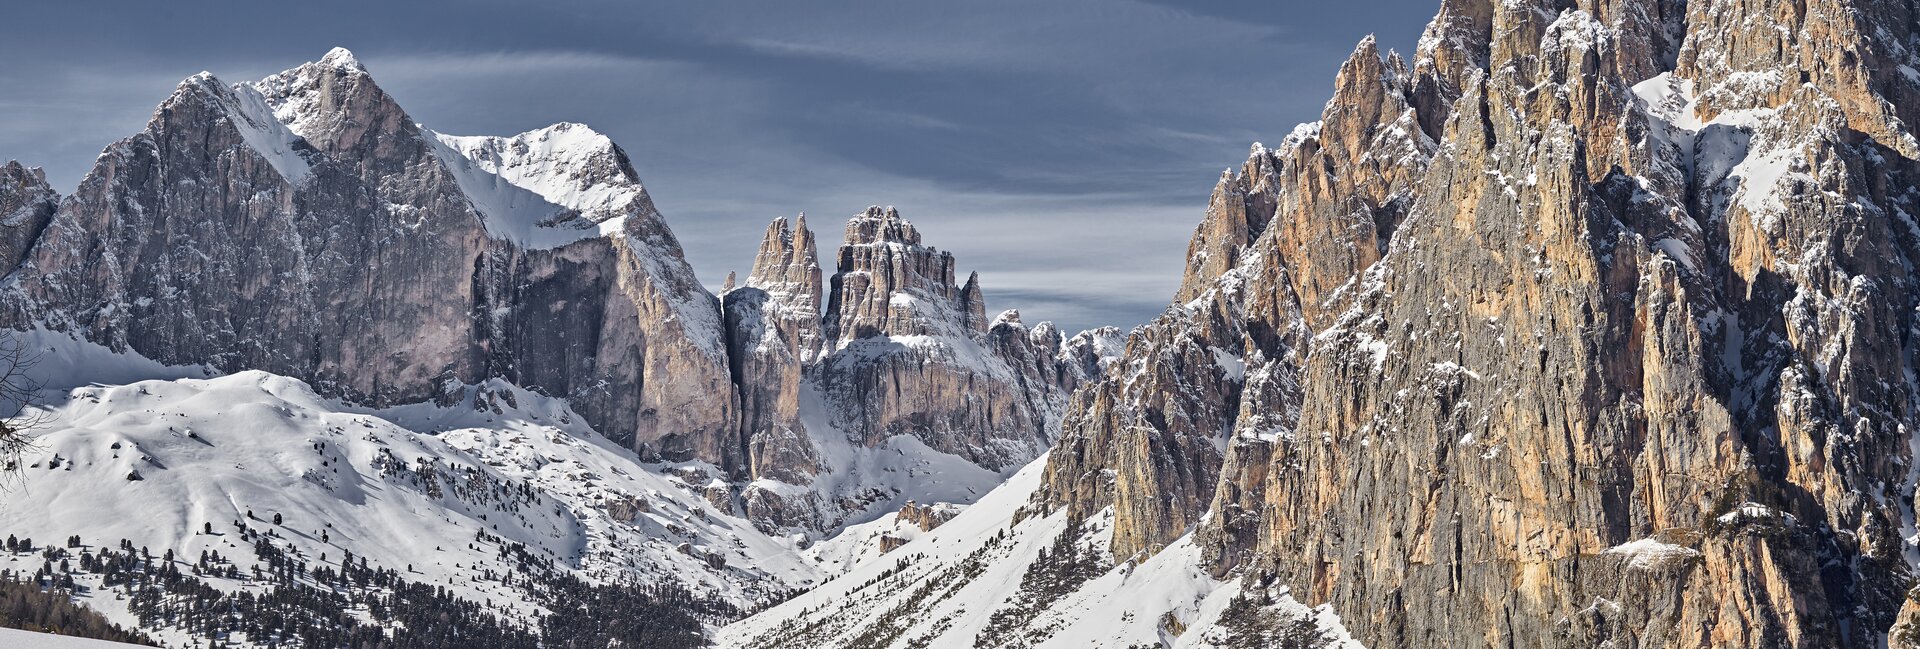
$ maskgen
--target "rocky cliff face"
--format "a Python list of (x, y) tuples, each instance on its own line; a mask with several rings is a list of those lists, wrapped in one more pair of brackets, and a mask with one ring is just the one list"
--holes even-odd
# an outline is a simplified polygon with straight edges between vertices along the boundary
[(803, 214), (792, 229), (785, 218), (775, 219), (767, 231), (745, 285), (725, 293), (727, 330), (735, 380), (742, 396), (740, 435), (748, 447), (751, 477), (768, 478), (790, 484), (805, 484), (820, 470), (818, 454), (800, 417), (800, 404), (804, 370), (822, 353), (821, 305), (822, 277), (813, 236)]
[(831, 530), (851, 516), (909, 496), (887, 476), (857, 476), (860, 471), (894, 473), (868, 457), (894, 441), (911, 437), (921, 450), (957, 456), (985, 471), (999, 472), (1037, 456), (1048, 444), (1067, 392), (1101, 370), (1116, 351), (1112, 329), (1084, 333), (1071, 346), (1050, 322), (1028, 328), (1013, 310), (988, 323), (977, 273), (958, 286), (953, 255), (922, 244), (919, 232), (894, 209), (873, 207), (849, 220), (832, 276), (823, 284), (815, 240), (803, 217), (792, 227), (782, 218), (770, 225), (746, 283), (725, 295), (730, 352), (742, 398), (741, 432), (754, 481), (740, 496), (751, 517), (771, 528)]
[[(823, 329), (830, 351), (814, 375), (834, 411), (843, 415), (835, 422), (855, 439), (869, 446), (896, 435), (911, 435), (933, 448), (985, 466), (1004, 468), (1038, 455), (1049, 441), (1047, 399), (1059, 399), (1070, 386), (1051, 367), (1062, 339), (1050, 326), (1033, 336), (1014, 315), (988, 324), (977, 273), (970, 276), (964, 286), (957, 284), (953, 255), (922, 244), (919, 232), (894, 209), (874, 207), (848, 221), (831, 286)], [(1046, 359), (1037, 364), (1021, 360)]]
[(229, 86), (204, 73), (189, 79), (159, 108), (143, 132), (108, 148), (75, 194), (54, 215), (10, 279), (5, 304), (13, 324), (46, 326), (169, 363), (204, 363), (221, 370), (260, 369), (309, 380), (326, 393), (377, 404), (436, 398), (449, 385), (499, 377), (567, 398), (600, 429), (651, 457), (738, 463), (717, 300), (702, 289), (619, 148), (582, 126), (565, 124), (511, 138), (457, 138), (421, 129), (345, 50), (258, 82)]
[(7, 268), (16, 267), (23, 259), (40, 233), (50, 221), (59, 204), (60, 197), (47, 182), (43, 171), (37, 168), (28, 168), (15, 161), (0, 167), (0, 263)]
[(1910, 268), (1920, 252), (1915, 144), (1920, 30), (1911, 3), (1867, 0), (1810, 2), (1578, 2), (1446, 0), (1409, 65), (1364, 41), (1341, 71), (1324, 116), (1224, 177), (1193, 243), (1186, 282), (1169, 312), (1133, 334), (1116, 369), (1075, 395), (1037, 500), (1083, 517), (1113, 507), (1115, 558), (1151, 555), (1191, 532), (1213, 571), (1333, 608), (1358, 638), (1374, 646), (1871, 647), (1883, 641), (1913, 582), (1915, 306)]

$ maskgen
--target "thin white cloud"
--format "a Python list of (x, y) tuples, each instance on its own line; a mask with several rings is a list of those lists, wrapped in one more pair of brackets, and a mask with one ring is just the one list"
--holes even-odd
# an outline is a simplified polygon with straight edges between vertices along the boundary
[(917, 5), (907, 11), (890, 2), (863, 3), (856, 12), (860, 20), (847, 20), (842, 13), (818, 11), (803, 3), (777, 5), (743, 15), (732, 11), (694, 12), (687, 18), (709, 22), (715, 40), (770, 55), (831, 59), (891, 70), (959, 69), (1033, 71), (1046, 70), (1092, 74), (1108, 74), (1206, 50), (1227, 54), (1236, 46), (1278, 37), (1280, 30), (1133, 0), (1066, 0), (1042, 3), (1001, 0)]
[(691, 64), (661, 59), (617, 55), (585, 51), (551, 50), (502, 51), (356, 54), (383, 85), (420, 79), (456, 77), (492, 77), (517, 74), (598, 71), (649, 74), (665, 69), (686, 70)]

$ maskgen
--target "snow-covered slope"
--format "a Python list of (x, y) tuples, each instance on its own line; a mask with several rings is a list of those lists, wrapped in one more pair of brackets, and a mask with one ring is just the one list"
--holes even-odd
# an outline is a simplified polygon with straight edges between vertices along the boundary
[(141, 646), (131, 644), (84, 638), (47, 634), (0, 627), (0, 646), (11, 647), (22, 649), (129, 649)]
[(218, 95), (222, 103), (228, 107), (228, 115), (247, 145), (263, 157), (291, 184), (298, 185), (311, 174), (311, 166), (299, 151), (303, 144), (300, 137), (279, 121), (258, 90), (247, 84), (239, 84), (229, 88), (223, 87), (209, 72), (202, 72), (193, 79)]
[(433, 137), (473, 163), (478, 168), (537, 194), (553, 204), (578, 211), (594, 222), (625, 217), (624, 210), (644, 194), (637, 180), (624, 174), (624, 155), (608, 137), (583, 124), (564, 122), (509, 137), (487, 136), (458, 136), (434, 133)]
[[(1065, 648), (1155, 646), (1198, 647), (1263, 645), (1275, 629), (1318, 635), (1319, 647), (1357, 647), (1329, 611), (1301, 606), (1284, 591), (1245, 587), (1238, 581), (1217, 581), (1208, 575), (1189, 537), (1144, 562), (1112, 565), (1106, 556), (1111, 517), (1075, 522), (1064, 511), (1047, 514), (1030, 505), (1048, 460), (1043, 455), (951, 520), (883, 556), (868, 555), (848, 572), (800, 596), (720, 630), (717, 643), (728, 648), (927, 647), (1027, 646)], [(894, 528), (889, 519), (848, 529), (850, 535)]]
[(921, 526), (903, 514), (909, 507), (922, 507), (948, 517), (966, 509), (968, 505), (947, 502), (921, 505), (909, 498), (909, 504), (870, 521), (847, 526), (836, 534), (805, 549), (804, 555), (828, 574), (839, 574), (854, 569), (927, 533)]
[(581, 124), (563, 123), (509, 137), (448, 135), (426, 131), (440, 161), (452, 172), (457, 183), (485, 219), (489, 233), (529, 248), (551, 248), (584, 238), (619, 233), (630, 211), (645, 202), (645, 193), (638, 181), (621, 173), (627, 168), (622, 154), (610, 139)]
[[(449, 385), (447, 397), (435, 403), (368, 410), (320, 397), (301, 381), (254, 370), (202, 379), (203, 367), (169, 367), (47, 333), (34, 333), (26, 340), (41, 359), (36, 378), (47, 386), (28, 414), (42, 421), (0, 512), (0, 533), (51, 541), (78, 534), (88, 546), (113, 546), (121, 541), (189, 557), (213, 550), (248, 567), (251, 543), (241, 539), (241, 526), (265, 532), (304, 558), (356, 556), (476, 602), (501, 602), (523, 619), (539, 612), (511, 585), (478, 577), (511, 572), (502, 546), (515, 543), (592, 583), (675, 583), (746, 606), (815, 580), (819, 574), (789, 540), (769, 537), (703, 498), (702, 466), (649, 466), (596, 433), (562, 402), (495, 381), (479, 386)], [(109, 600), (86, 602), (131, 627), (124, 605)], [(37, 569), (38, 556), (28, 555), (0, 568)]]

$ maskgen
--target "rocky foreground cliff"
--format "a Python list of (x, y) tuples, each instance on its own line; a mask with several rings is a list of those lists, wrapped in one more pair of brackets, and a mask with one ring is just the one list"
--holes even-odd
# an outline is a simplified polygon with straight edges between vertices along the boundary
[[(1915, 627), (1916, 364), (1920, 191), (1920, 14), (1900, 0), (1777, 2), (1445, 0), (1410, 61), (1365, 39), (1340, 70), (1323, 116), (1223, 175), (1192, 242), (1184, 284), (1164, 315), (1131, 333), (1123, 356), (1071, 398), (1058, 445), (1030, 478), (1031, 498), (955, 519), (986, 537), (958, 550), (910, 542), (899, 565), (858, 574), (727, 630), (736, 646), (1052, 645), (1498, 647), (1913, 647)], [(1091, 577), (1059, 566), (1059, 539), (1100, 549)], [(1007, 562), (1028, 566), (1018, 588), (982, 584)]]

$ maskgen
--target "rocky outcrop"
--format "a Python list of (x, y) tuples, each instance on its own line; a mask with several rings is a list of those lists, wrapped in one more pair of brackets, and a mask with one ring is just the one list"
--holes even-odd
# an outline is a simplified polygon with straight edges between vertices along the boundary
[(958, 514), (959, 509), (949, 504), (936, 504), (922, 505), (910, 500), (897, 513), (896, 520), (914, 526), (922, 531), (931, 531)]
[(1097, 380), (1074, 393), (1061, 423), (1062, 436), (1051, 452), (1040, 497), (1047, 504), (1065, 507), (1076, 517), (1089, 517), (1111, 506), (1116, 512), (1112, 548), (1116, 557), (1127, 557), (1146, 549), (1161, 547), (1184, 534), (1200, 517), (1216, 480), (1222, 456), (1217, 442), (1241, 390), (1240, 360), (1225, 350), (1239, 338), (1218, 309), (1219, 301), (1208, 301), (1192, 311), (1176, 308), (1130, 334), (1124, 355)]
[(858, 458), (903, 436), (934, 452), (954, 455), (996, 472), (1036, 457), (1050, 443), (1066, 393), (1104, 368), (1117, 351), (1115, 330), (1084, 333), (1070, 346), (1050, 322), (1028, 328), (1012, 310), (988, 322), (978, 274), (957, 286), (953, 255), (922, 244), (919, 232), (894, 209), (873, 207), (849, 220), (831, 280), (823, 284), (814, 237), (803, 218), (791, 228), (784, 218), (770, 225), (747, 281), (725, 295), (729, 348), (742, 404), (740, 437), (746, 442), (751, 478), (758, 481), (742, 490), (742, 504), (752, 518), (769, 528), (828, 531), (875, 504), (900, 496), (887, 483), (851, 475), (893, 461)]
[(227, 86), (204, 72), (182, 83), (140, 134), (109, 147), (70, 200), (62, 204), (11, 279), (5, 304), (13, 324), (36, 323), (169, 363), (204, 363), (221, 370), (260, 369), (307, 380), (326, 393), (375, 404), (434, 399), (448, 382), (471, 383), (497, 376), (568, 399), (601, 430), (650, 457), (738, 463), (718, 301), (700, 287), (620, 149), (583, 126), (561, 125), (511, 138), (455, 138), (420, 128), (345, 49), (326, 57), (255, 83)]
[(60, 202), (59, 194), (49, 185), (42, 170), (26, 167), (17, 162), (9, 162), (0, 168), (0, 263), (6, 268), (16, 267), (24, 258), (35, 240), (50, 221)]
[(1176, 305), (1129, 339), (1126, 356), (1074, 398), (1038, 500), (1085, 515), (1112, 506), (1115, 558), (1151, 554), (1191, 532), (1215, 573), (1283, 587), (1309, 605), (1329, 604), (1355, 636), (1373, 646), (1870, 647), (1886, 641), (1912, 583), (1915, 399), (1911, 334), (1920, 324), (1910, 270), (1920, 251), (1910, 216), (1920, 212), (1912, 113), (1919, 31), (1911, 4), (1868, 0), (1801, 3), (1577, 2), (1446, 0), (1410, 66), (1364, 41), (1341, 71), (1324, 117), (1222, 179), (1198, 233)]
[(955, 284), (955, 262), (952, 254), (922, 244), (920, 233), (893, 208), (872, 207), (849, 220), (836, 258), (838, 271), (833, 275), (824, 325), (828, 348), (837, 351), (858, 340), (882, 336), (965, 336), (984, 333), (984, 319), (977, 274), (971, 276), (965, 289)]
[(881, 554), (887, 554), (907, 544), (909, 540), (886, 534), (882, 534), (878, 539), (878, 549)]
[(747, 446), (749, 478), (768, 478), (791, 484), (805, 484), (820, 470), (818, 454), (800, 417), (800, 402), (804, 371), (821, 351), (821, 272), (812, 235), (802, 214), (795, 229), (782, 217), (770, 225), (745, 285), (724, 294), (729, 350), (734, 379), (741, 394), (740, 436)]
[(937, 451), (957, 455), (983, 466), (1004, 468), (1036, 456), (1052, 439), (1046, 424), (1054, 405), (1072, 386), (1054, 366), (1062, 340), (1050, 325), (1037, 336), (1018, 321), (1017, 314), (988, 325), (977, 273), (964, 286), (956, 285), (953, 255), (922, 244), (919, 232), (893, 208), (872, 207), (849, 221), (831, 285), (824, 328), (829, 351), (812, 374), (843, 432), (869, 447), (894, 436), (911, 435)]

